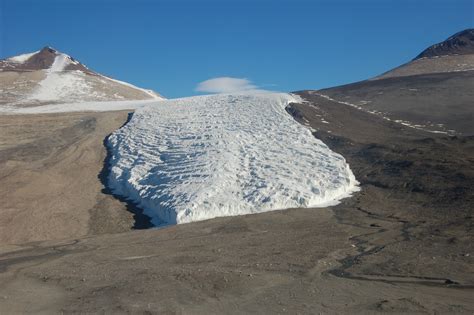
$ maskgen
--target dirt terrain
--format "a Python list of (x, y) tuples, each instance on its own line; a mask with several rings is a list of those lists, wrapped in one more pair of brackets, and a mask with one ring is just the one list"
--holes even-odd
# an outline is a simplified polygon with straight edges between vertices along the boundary
[(98, 177), (103, 168), (106, 153), (103, 144), (105, 137), (118, 128), (126, 121), (128, 112), (109, 112), (105, 113), (82, 113), (35, 115), (0, 115), (0, 201), (0, 244), (12, 244), (43, 240), (63, 239), (91, 234), (127, 231), (134, 224), (132, 214), (126, 210), (126, 205), (110, 195), (101, 192), (103, 186)]
[[(218, 219), (163, 228), (83, 237), (72, 237), (68, 240), (26, 243), (4, 246), (0, 254), (0, 309), (7, 312), (55, 313), (59, 312), (158, 313), (358, 313), (474, 313), (474, 289), (472, 213), (474, 178), (474, 138), (465, 136), (450, 136), (429, 133), (385, 120), (378, 116), (320, 97), (310, 91), (300, 94), (310, 102), (291, 106), (288, 110), (297, 120), (315, 129), (315, 136), (346, 157), (361, 185), (362, 190), (335, 207), (315, 209), (292, 209), (254, 215)], [(51, 152), (78, 152), (73, 161), (82, 161), (89, 151), (100, 150), (93, 163), (80, 166), (81, 174), (90, 174), (80, 187), (91, 186), (90, 196), (101, 213), (106, 209), (107, 216), (80, 222), (104, 222), (123, 213), (128, 220), (130, 216), (118, 202), (100, 194), (100, 156), (105, 157), (105, 149), (94, 141), (94, 149), (79, 145), (92, 134), (86, 131), (65, 144), (58, 140), (45, 149), (40, 144), (21, 155), (12, 143), (3, 147), (2, 152), (14, 151), (2, 163), (11, 164), (14, 156), (32, 156), (39, 160)], [(126, 120), (126, 113), (104, 114), (68, 114), (80, 127), (76, 131), (90, 130), (91, 118), (103, 138), (109, 130), (98, 122), (112, 120), (110, 127), (120, 126)], [(9, 132), (8, 139), (18, 139), (19, 127), (4, 128), (6, 124), (21, 124), (4, 120), (1, 127)], [(65, 178), (73, 178), (74, 164), (68, 161), (62, 169)], [(80, 201), (63, 199), (63, 188), (56, 188), (58, 201), (73, 204)], [(97, 194), (118, 206), (110, 208), (97, 203)], [(57, 122), (59, 115), (35, 118)], [(66, 132), (48, 131), (48, 140)], [(63, 159), (54, 159), (50, 167), (58, 167)], [(33, 210), (41, 204), (30, 201), (28, 209)], [(6, 178), (23, 178), (2, 175), (2, 188)], [(30, 177), (24, 177), (23, 182), (31, 182)], [(15, 192), (13, 188), (2, 199)], [(47, 178), (42, 171), (38, 178)], [(51, 211), (46, 205), (41, 211)], [(21, 201), (19, 192), (16, 201)]]
[[(368, 113), (305, 92), (301, 95), (312, 103), (301, 105), (294, 105), (290, 111), (303, 123), (308, 123), (317, 129), (314, 134), (333, 149), (345, 156), (361, 184), (362, 191), (354, 201), (354, 210), (364, 213), (368, 217), (398, 225), (398, 234), (379, 243), (378, 238), (384, 239), (383, 233), (393, 233), (393, 229), (382, 228), (377, 232), (358, 239), (376, 245), (368, 252), (363, 252), (349, 269), (373, 278), (387, 279), (389, 275), (402, 281), (406, 278), (413, 280), (451, 283), (456, 282), (469, 287), (473, 284), (472, 270), (472, 213), (474, 201), (474, 136), (449, 136), (430, 133), (387, 121), (376, 115)], [(358, 221), (356, 211), (345, 211), (339, 207), (334, 207), (335, 215), (346, 223), (353, 224)], [(370, 227), (376, 227), (381, 223), (376, 223)]]
[(474, 92), (474, 71), (462, 71), (464, 72), (435, 73), (405, 77), (398, 77), (376, 80), (368, 80), (321, 90), (318, 93), (328, 96), (335, 100), (353, 104), (367, 111), (376, 111), (393, 120), (402, 120), (414, 125), (423, 125), (422, 129), (445, 132), (470, 136), (474, 135), (474, 112), (473, 108)]
[(437, 56), (436, 57), (416, 59), (378, 76), (373, 79), (383, 79), (395, 77), (402, 77), (434, 73), (446, 73), (473, 70), (474, 68), (474, 54), (467, 55)]

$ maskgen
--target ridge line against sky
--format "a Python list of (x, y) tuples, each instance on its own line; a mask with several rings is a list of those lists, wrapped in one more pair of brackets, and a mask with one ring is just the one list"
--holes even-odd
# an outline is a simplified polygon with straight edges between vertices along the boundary
[(457, 32), (474, 26), (474, 1), (456, 0), (313, 1), (294, 0), (220, 1), (142, 1), (28, 0), (0, 0), (0, 58), (31, 52), (49, 45), (79, 60), (95, 71), (146, 88), (151, 88), (169, 98), (201, 94), (196, 87), (201, 82), (218, 77), (245, 78), (257, 86), (271, 86), (274, 90), (289, 91), (330, 87), (373, 77), (410, 60), (427, 47), (443, 40)]

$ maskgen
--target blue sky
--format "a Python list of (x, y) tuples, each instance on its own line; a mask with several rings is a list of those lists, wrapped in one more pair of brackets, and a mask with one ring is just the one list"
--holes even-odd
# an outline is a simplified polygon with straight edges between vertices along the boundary
[(272, 0), (223, 0), (219, 1), (177, 0), (154, 1), (84, 0), (42, 1), (0, 0), (0, 58), (37, 50), (47, 44), (74, 57), (98, 72), (144, 87), (153, 89), (168, 97), (176, 97), (200, 94), (196, 90), (198, 83), (216, 77), (246, 78), (259, 88), (286, 91), (322, 88), (366, 79), (408, 61), (429, 45), (443, 40), (456, 32), (474, 26), (474, 0), (438, 0), (422, 1), (410, 0), (334, 1)]

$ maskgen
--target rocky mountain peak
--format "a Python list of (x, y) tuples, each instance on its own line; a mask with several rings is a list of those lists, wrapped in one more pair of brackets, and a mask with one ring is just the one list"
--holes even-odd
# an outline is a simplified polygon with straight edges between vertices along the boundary
[(456, 55), (463, 55), (474, 54), (474, 29), (467, 29), (453, 35), (444, 41), (433, 45), (429, 47), (417, 56), (414, 60), (422, 58), (430, 58), (439, 56)]
[(95, 74), (92, 71), (72, 57), (57, 50), (49, 46), (44, 46), (41, 50), (31, 53), (23, 54), (5, 59), (0, 60), (0, 71), (33, 71), (50, 69), (58, 56), (60, 56), (68, 61), (63, 70), (79, 70), (89, 74)]

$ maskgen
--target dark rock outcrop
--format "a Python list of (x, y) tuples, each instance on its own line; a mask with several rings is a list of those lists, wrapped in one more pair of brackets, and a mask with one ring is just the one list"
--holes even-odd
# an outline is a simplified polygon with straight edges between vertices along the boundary
[(440, 43), (435, 44), (429, 47), (419, 54), (414, 60), (422, 58), (429, 58), (439, 56), (455, 55), (459, 55), (474, 54), (474, 29), (467, 29), (457, 33), (450, 37), (446, 40)]

